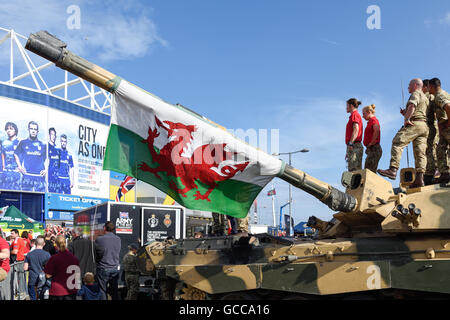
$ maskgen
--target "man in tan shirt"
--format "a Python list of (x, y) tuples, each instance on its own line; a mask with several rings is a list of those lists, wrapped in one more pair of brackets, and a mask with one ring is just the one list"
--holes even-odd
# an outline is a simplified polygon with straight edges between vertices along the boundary
[(427, 140), (427, 150), (426, 148), (427, 163), (425, 172), (424, 177), (424, 181), (425, 185), (430, 185), (434, 183), (434, 178), (436, 174), (437, 166), (437, 156), (436, 151), (439, 140), (439, 136), (437, 133), (438, 129), (435, 112), (434, 95), (430, 94), (428, 88), (429, 84), (429, 80), (423, 80), (423, 88), (422, 90), (429, 100), (429, 105), (427, 111), (427, 123), (429, 130), (429, 134)]
[(439, 171), (441, 175), (439, 179), (435, 182), (442, 183), (446, 183), (450, 182), (449, 165), (449, 159), (450, 151), (449, 153), (450, 139), (450, 95), (441, 88), (441, 81), (437, 78), (430, 79), (429, 88), (430, 93), (435, 96), (435, 101), (434, 99), (436, 117), (438, 122), (439, 136), (439, 141), (436, 153), (437, 153), (437, 163)]
[(416, 175), (416, 179), (410, 186), (411, 188), (424, 186), (424, 174), (426, 167), (427, 160), (426, 156), (427, 140), (429, 130), (426, 122), (427, 118), (426, 116), (429, 103), (428, 99), (422, 91), (423, 84), (421, 79), (416, 78), (410, 81), (408, 90), (411, 95), (406, 105), (406, 109), (402, 109), (401, 112), (404, 117), (404, 125), (397, 133), (392, 142), (390, 166), (388, 170), (376, 170), (379, 174), (389, 178), (395, 180), (398, 169), (400, 165), (400, 161), (403, 149), (412, 141), (415, 161)]

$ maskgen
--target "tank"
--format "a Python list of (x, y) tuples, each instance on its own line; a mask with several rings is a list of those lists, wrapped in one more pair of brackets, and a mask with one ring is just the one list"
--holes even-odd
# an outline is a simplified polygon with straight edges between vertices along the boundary
[[(450, 199), (450, 184), (433, 185), (417, 188), (409, 188), (415, 177), (414, 169), (402, 169), (400, 187), (394, 189), (390, 182), (368, 170), (342, 173), (344, 192), (297, 169), (286, 164), (280, 178), (310, 194), (330, 208), (330, 221), (323, 221), (313, 216), (309, 218), (308, 225), (316, 229), (318, 234), (312, 239), (274, 237), (269, 235), (253, 235), (246, 233), (225, 237), (207, 237), (147, 243), (138, 253), (141, 275), (152, 279), (152, 285), (160, 299), (202, 300), (207, 299), (260, 299), (285, 299), (289, 300), (314, 299), (391, 299), (427, 297), (450, 297)], [(59, 66), (111, 92), (115, 90), (117, 76), (75, 55), (66, 49), (66, 44), (43, 31), (29, 36), (26, 48), (55, 63)]]
[[(200, 239), (187, 239), (174, 243), (160, 242), (150, 244), (141, 249), (140, 255), (142, 271), (153, 274), (159, 281), (163, 299), (234, 299), (393, 299), (427, 297), (450, 297), (450, 277), (447, 271), (450, 266), (450, 185), (432, 185), (414, 189), (407, 187), (414, 179), (414, 168), (401, 171), (401, 187), (394, 190), (389, 182), (368, 170), (344, 173), (342, 179), (348, 198), (340, 197), (341, 202), (351, 199), (354, 206), (352, 210), (335, 213), (330, 221), (322, 221), (315, 217), (309, 217), (308, 225), (318, 230), (318, 236), (312, 240), (279, 238), (267, 235), (244, 235), (225, 237), (211, 237)], [(305, 185), (318, 183), (305, 177), (301, 189), (307, 189)]]

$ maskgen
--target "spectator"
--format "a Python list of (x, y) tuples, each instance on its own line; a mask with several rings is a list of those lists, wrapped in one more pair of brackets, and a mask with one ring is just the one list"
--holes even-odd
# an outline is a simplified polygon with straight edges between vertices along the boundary
[(43, 250), (44, 250), (48, 252), (52, 255), (56, 254), (56, 250), (52, 241), (51, 242), (52, 233), (50, 232), (46, 232), (45, 235), (45, 244), (43, 248)]
[(95, 276), (96, 268), (96, 263), (102, 258), (103, 254), (103, 248), (99, 247), (98, 245), (87, 238), (83, 237), (83, 233), (81, 228), (76, 228), (73, 230), (74, 236), (73, 241), (68, 244), (68, 250), (78, 259), (80, 266), (80, 275), (84, 275), (89, 272), (93, 273)]
[(194, 233), (194, 238), (198, 239), (199, 238), (203, 238), (203, 233), (200, 231), (198, 231)]
[(25, 274), (23, 260), (24, 262), (25, 257), (26, 243), (24, 239), (20, 237), (18, 229), (12, 229), (10, 234), (12, 242), (11, 245), (10, 259), (10, 263), (16, 263), (14, 268), (15, 272), (16, 272), (19, 290), (20, 293), (24, 293), (27, 291)]
[(7, 275), (10, 270), (9, 260), (10, 254), (9, 245), (7, 241), (2, 237), (0, 237), (0, 282), (4, 281), (6, 279)]
[(49, 293), (49, 300), (75, 300), (78, 289), (80, 289), (79, 276), (79, 263), (76, 257), (66, 249), (66, 242), (64, 236), (58, 236), (56, 239), (56, 245), (58, 252), (49, 259), (44, 269), (47, 278), (51, 278), (51, 285)]
[(20, 238), (18, 229), (12, 229), (11, 232), (10, 236), (12, 241), (11, 246), (10, 262), (12, 263), (22, 261), (24, 261), (25, 246), (26, 246), (24, 239)]
[[(31, 247), (30, 252), (36, 249), (36, 239), (32, 239), (30, 240), (31, 244)], [(42, 239), (44, 239), (44, 238), (42, 237), (41, 235)], [(44, 240), (44, 244), (45, 244), (45, 240)]]
[(21, 238), (23, 239), (25, 244), (24, 255), (28, 255), (27, 254), (31, 249), (31, 240), (29, 238), (28, 233), (27, 231), (23, 231), (21, 234)]
[(36, 240), (36, 246), (35, 250), (29, 252), (25, 258), (24, 269), (25, 271), (29, 271), (28, 284), (28, 293), (31, 300), (37, 300), (37, 297), (40, 296), (40, 289), (45, 281), (45, 275), (43, 269), (45, 265), (51, 256), (47, 251), (43, 250), (45, 244), (45, 240), (43, 236), (38, 236)]
[(233, 235), (237, 233), (237, 222), (235, 217), (227, 215), (228, 227), (228, 235)]
[(127, 288), (127, 293), (126, 300), (137, 300), (139, 293), (139, 274), (140, 274), (137, 263), (137, 258), (136, 254), (139, 248), (136, 243), (133, 243), (128, 246), (129, 251), (124, 257), (122, 262), (125, 275), (125, 280)]
[(113, 223), (109, 221), (107, 221), (104, 226), (104, 235), (97, 238), (95, 242), (96, 244), (104, 249), (104, 253), (101, 259), (97, 265), (97, 270), (96, 277), (102, 293), (102, 300), (107, 300), (107, 289), (109, 284), (112, 294), (112, 300), (119, 300), (118, 288), (119, 270), (120, 259), (119, 261), (119, 256), (121, 248), (121, 241), (119, 237), (113, 233), (115, 227)]
[(34, 237), (33, 236), (33, 232), (34, 231), (30, 230), (28, 232), (28, 237), (31, 241)]
[(84, 300), (101, 300), (101, 292), (99, 287), (97, 283), (94, 282), (94, 274), (90, 272), (89, 272), (84, 275), (83, 283), (84, 281), (84, 283), (79, 291), (78, 290), (77, 296), (79, 296)]

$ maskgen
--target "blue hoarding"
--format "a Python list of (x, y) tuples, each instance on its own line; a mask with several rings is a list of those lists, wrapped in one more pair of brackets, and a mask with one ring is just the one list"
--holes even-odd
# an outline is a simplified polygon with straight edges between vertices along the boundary
[(73, 213), (77, 211), (97, 205), (104, 202), (108, 202), (108, 198), (102, 198), (86, 197), (70, 195), (58, 194), (47, 193), (45, 197), (46, 201), (45, 206), (45, 220), (73, 220)]

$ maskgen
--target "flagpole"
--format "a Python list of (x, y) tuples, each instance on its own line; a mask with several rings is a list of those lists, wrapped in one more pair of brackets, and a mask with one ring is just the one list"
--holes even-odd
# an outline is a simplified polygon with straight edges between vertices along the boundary
[(254, 224), (258, 224), (258, 220), (257, 209), (257, 201), (255, 198), (254, 205)]
[(273, 181), (272, 183), (272, 207), (273, 219), (273, 223), (274, 227), (277, 227), (276, 221), (275, 204), (275, 196), (273, 192), (274, 188)]

